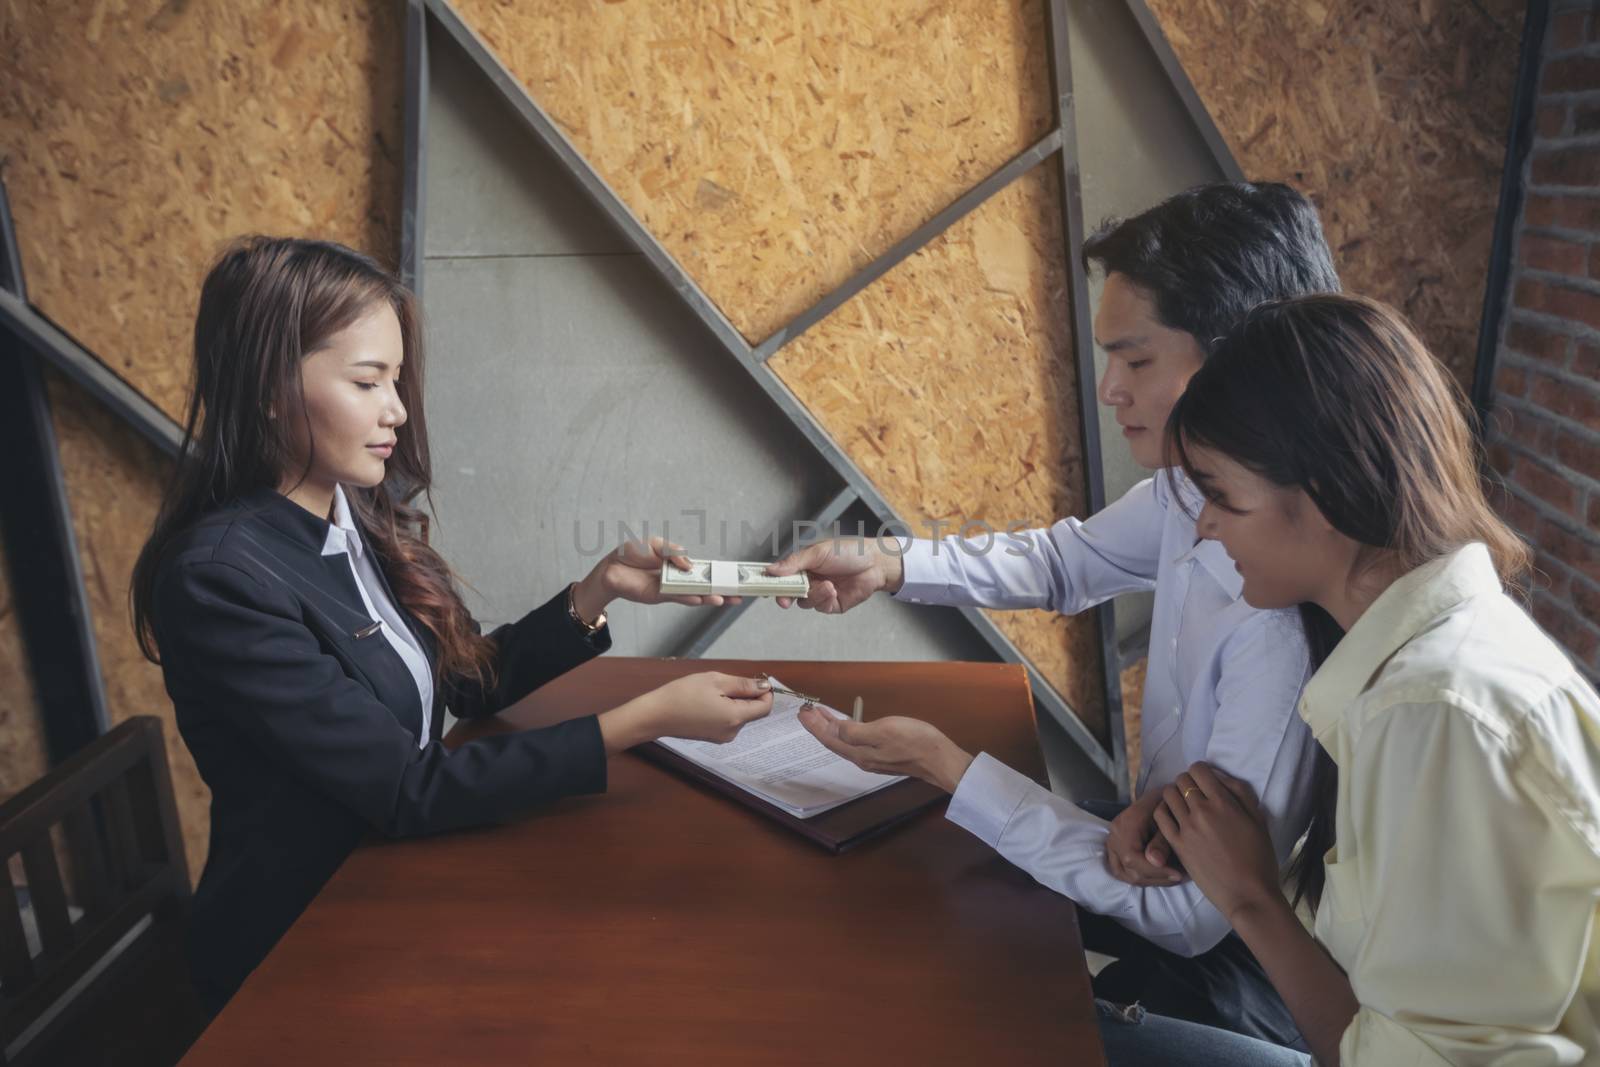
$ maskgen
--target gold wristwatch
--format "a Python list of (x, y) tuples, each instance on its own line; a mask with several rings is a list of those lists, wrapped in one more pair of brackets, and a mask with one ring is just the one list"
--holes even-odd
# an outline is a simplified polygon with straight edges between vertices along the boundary
[(569, 585), (567, 600), (567, 611), (572, 620), (586, 636), (593, 636), (606, 625), (607, 618), (604, 612), (599, 615), (595, 622), (591, 623), (584, 619), (576, 608), (575, 599), (575, 594), (578, 583), (574, 582)]

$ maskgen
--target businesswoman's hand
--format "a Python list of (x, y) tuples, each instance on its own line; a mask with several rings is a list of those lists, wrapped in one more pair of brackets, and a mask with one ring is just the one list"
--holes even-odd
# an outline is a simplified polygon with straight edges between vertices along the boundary
[(917, 777), (952, 794), (974, 757), (963, 750), (933, 725), (910, 717), (892, 716), (866, 723), (838, 719), (814, 706), (800, 711), (799, 720), (826, 748), (865, 770), (877, 773)]
[(658, 536), (647, 540), (626, 542), (600, 560), (574, 591), (574, 606), (585, 620), (594, 621), (612, 600), (622, 599), (644, 604), (670, 603), (713, 606), (737, 604), (741, 598), (716, 595), (662, 595), (660, 591), (660, 573), (663, 562), (670, 561), (676, 566), (687, 569), (689, 565), (682, 548)]
[(1198, 887), (1231, 923), (1249, 908), (1283, 905), (1278, 863), (1262, 811), (1249, 785), (1205, 763), (1196, 763), (1162, 791), (1162, 802), (1154, 811), (1155, 822)]
[(764, 679), (735, 676), (714, 672), (703, 672), (679, 678), (598, 716), (601, 732), (607, 752), (612, 754), (660, 737), (675, 737), (723, 744), (734, 739), (743, 726), (770, 713), (772, 702), (771, 684)]

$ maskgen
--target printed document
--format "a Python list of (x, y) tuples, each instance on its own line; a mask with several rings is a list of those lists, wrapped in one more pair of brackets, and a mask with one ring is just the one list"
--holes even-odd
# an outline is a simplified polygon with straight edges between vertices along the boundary
[[(806, 702), (790, 694), (774, 694), (772, 712), (765, 718), (746, 724), (734, 740), (723, 744), (673, 738), (660, 738), (662, 746), (796, 817), (806, 819), (903, 780), (905, 776), (892, 776), (867, 772), (827, 750), (797, 719)], [(823, 705), (813, 705), (839, 719), (848, 718), (843, 713)]]

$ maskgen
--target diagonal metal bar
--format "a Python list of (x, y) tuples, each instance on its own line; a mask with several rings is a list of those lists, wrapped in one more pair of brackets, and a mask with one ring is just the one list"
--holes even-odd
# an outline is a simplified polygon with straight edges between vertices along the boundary
[[(1095, 513), (1105, 506), (1104, 470), (1096, 405), (1097, 388), (1093, 352), (1094, 345), (1086, 270), (1081, 260), (1084, 241), (1084, 226), (1066, 0), (1050, 0), (1046, 7), (1051, 77), (1062, 147), (1058, 157), (1065, 265), (1071, 291), (1071, 324), (1077, 383), (1080, 440), (1087, 481), (1088, 510)], [(1103, 699), (1114, 768), (1112, 778), (1120, 796), (1126, 796), (1130, 785), (1126, 769), (1126, 744), (1120, 683), (1121, 659), (1117, 645), (1113, 602), (1107, 600), (1095, 609), (1104, 682)]]
[(763, 363), (777, 351), (909, 257), (1016, 179), (1059, 149), (1062, 141), (1060, 129), (1053, 129), (1038, 141), (1025, 149), (875, 259), (789, 323), (778, 329), (755, 349), (755, 358)]
[(3, 180), (0, 180), (0, 290), (10, 293), (20, 300), (26, 301), (26, 295), (20, 247), (16, 237), (16, 230), (9, 203), (9, 198)]
[[(736, 361), (882, 523), (909, 535), (911, 528), (784, 383), (764, 367), (752, 347), (578, 151), (549, 116), (447, 0), (424, 0), (429, 14), (486, 77), (534, 135), (604, 215), (641, 254)], [(1020, 651), (979, 608), (960, 608), (961, 614), (1002, 660), (1027, 668), (1037, 702), (1057, 721), (1091, 761), (1111, 778), (1116, 772), (1114, 759), (1056, 690), (1034, 668)]]
[(1124, 0), (1194, 127), (1206, 145), (1217, 166), (1228, 181), (1245, 181), (1244, 172), (1215, 123), (1145, 0)]
[(428, 12), (485, 75), (547, 150), (551, 153), (608, 220), (630, 240), (709, 329), (721, 345), (748, 367), (754, 365), (750, 346), (715, 305), (637, 219), (606, 181), (592, 168), (551, 119), (487, 45), (446, 0), (425, 0)]
[[(675, 655), (681, 658), (701, 658), (719, 638), (731, 628), (754, 603), (754, 599), (745, 599), (738, 604), (716, 612), (689, 636)], [(847, 509), (860, 499), (853, 488), (844, 487), (809, 521), (812, 528), (821, 530), (839, 520)], [(790, 533), (777, 548), (780, 557), (796, 547), (796, 529), (791, 527)]]
[(427, 45), (427, 13), (422, 0), (403, 0), (405, 26), (402, 153), (402, 205), (400, 243), (400, 275), (403, 283), (421, 300), (422, 264), (425, 253), (425, 152), (429, 85), (429, 69)]
[(1549, 0), (1530, 0), (1527, 6), (1505, 158), (1503, 164), (1499, 198), (1479, 330), (1471, 397), (1477, 417), (1477, 433), (1486, 434), (1493, 401), (1493, 382), (1511, 267), (1511, 261), (1523, 196), (1523, 172), (1534, 134), (1534, 115), (1541, 55), (1550, 8)]
[[(0, 326), (0, 445), (11, 460), (11, 480), (0, 500), (0, 514), (13, 593), (51, 763), (59, 763), (109, 729), (109, 716), (78, 547), (46, 388), (34, 348), (20, 331)], [(25, 306), (26, 295), (19, 247), (4, 185), (0, 182), (0, 292)]]
[(170, 458), (176, 458), (181, 450), (183, 431), (175, 421), (46, 318), (13, 293), (0, 289), (0, 327), (10, 330), (22, 339), (23, 343), (118, 416)]

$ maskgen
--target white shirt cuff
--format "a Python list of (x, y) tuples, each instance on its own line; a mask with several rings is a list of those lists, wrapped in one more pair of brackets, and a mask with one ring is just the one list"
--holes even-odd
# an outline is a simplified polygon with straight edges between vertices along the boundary
[(903, 579), (902, 586), (894, 595), (894, 599), (905, 602), (924, 604), (946, 604), (950, 602), (948, 560), (949, 554), (960, 550), (949, 542), (924, 539), (900, 538), (903, 549), (901, 556)]
[(958, 784), (946, 813), (948, 819), (968, 831), (993, 848), (997, 848), (1007, 826), (1024, 799), (1037, 785), (1030, 779), (985, 753), (980, 753), (969, 766)]

